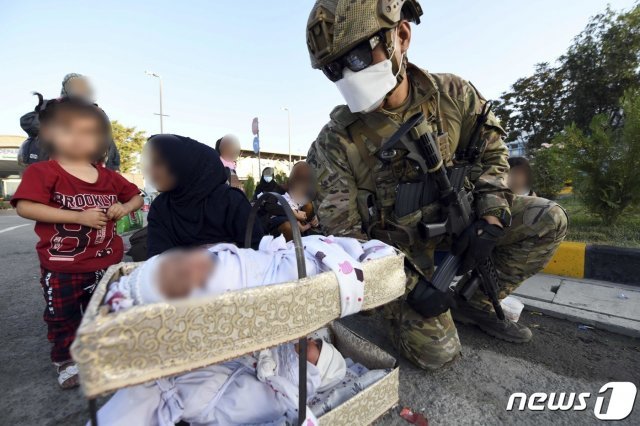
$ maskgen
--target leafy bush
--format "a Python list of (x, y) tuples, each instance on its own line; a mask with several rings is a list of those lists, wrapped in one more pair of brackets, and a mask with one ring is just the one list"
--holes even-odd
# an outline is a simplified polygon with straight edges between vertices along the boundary
[(288, 181), (288, 174), (285, 172), (279, 169), (274, 169), (274, 178), (276, 182), (280, 185), (285, 185)]
[(246, 194), (247, 198), (252, 199), (255, 191), (256, 186), (254, 177), (253, 176), (249, 176), (246, 181), (245, 181), (243, 186), (245, 194)]
[(571, 171), (564, 158), (564, 150), (562, 146), (558, 144), (543, 144), (540, 148), (534, 151), (531, 159), (531, 163), (533, 179), (533, 189), (538, 196), (551, 199), (555, 199), (571, 176)]
[(577, 194), (589, 211), (597, 215), (606, 223), (614, 224), (627, 208), (640, 202), (640, 91), (627, 93), (621, 101), (621, 112), (614, 115), (602, 114), (595, 116), (591, 122), (588, 133), (583, 132), (575, 125), (570, 126), (554, 140), (566, 147), (566, 158), (575, 171), (574, 183)]

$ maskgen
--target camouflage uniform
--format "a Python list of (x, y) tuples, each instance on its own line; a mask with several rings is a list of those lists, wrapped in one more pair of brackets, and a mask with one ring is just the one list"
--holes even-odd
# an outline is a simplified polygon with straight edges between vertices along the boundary
[[(369, 238), (362, 225), (369, 222), (366, 201), (367, 194), (375, 194), (379, 206), (388, 216), (388, 223), (410, 227), (422, 219), (437, 221), (441, 214), (441, 204), (436, 200), (411, 216), (397, 217), (393, 216), (394, 191), (398, 184), (408, 180), (415, 171), (401, 157), (386, 166), (372, 154), (403, 122), (417, 112), (423, 112), (433, 130), (445, 134), (437, 140), (443, 158), (449, 166), (459, 144), (467, 144), (485, 101), (471, 84), (452, 74), (431, 74), (409, 64), (406, 77), (410, 83), (410, 94), (404, 105), (392, 111), (379, 110), (367, 114), (351, 113), (347, 106), (337, 106), (331, 114), (331, 118), (309, 150), (307, 161), (315, 169), (318, 180), (316, 209), (325, 233), (360, 238)], [(554, 202), (539, 198), (514, 196), (506, 185), (508, 150), (503, 141), (504, 131), (492, 114), (481, 134), (487, 145), (480, 162), (474, 168), (468, 186), (473, 189), (477, 215), (482, 216), (498, 209), (511, 211), (513, 223), (492, 254), (501, 280), (501, 298), (510, 293), (525, 279), (541, 270), (551, 257), (566, 233), (567, 221), (565, 212)], [(423, 369), (436, 369), (453, 360), (460, 353), (460, 342), (450, 311), (433, 318), (424, 318), (401, 300), (385, 306), (385, 316), (389, 319), (392, 340), (403, 355)], [(413, 288), (421, 275), (428, 279), (433, 273), (433, 253), (440, 240), (407, 242), (396, 238), (392, 243), (403, 251), (413, 266), (408, 272), (407, 292)], [(472, 300), (473, 305), (489, 311), (493, 307), (479, 291)]]

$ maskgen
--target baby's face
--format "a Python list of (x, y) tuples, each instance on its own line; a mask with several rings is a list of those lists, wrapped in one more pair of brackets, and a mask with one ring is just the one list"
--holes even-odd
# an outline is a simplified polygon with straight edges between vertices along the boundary
[[(309, 338), (307, 340), (307, 361), (313, 365), (317, 365), (321, 350), (322, 346), (322, 341)], [(297, 343), (294, 345), (297, 352), (299, 353), (299, 347)]]
[(215, 262), (209, 252), (204, 249), (191, 249), (193, 250), (176, 251), (163, 254), (158, 271), (158, 288), (165, 298), (170, 299), (177, 299), (189, 297), (196, 290), (204, 288), (208, 278), (214, 271), (215, 267)]

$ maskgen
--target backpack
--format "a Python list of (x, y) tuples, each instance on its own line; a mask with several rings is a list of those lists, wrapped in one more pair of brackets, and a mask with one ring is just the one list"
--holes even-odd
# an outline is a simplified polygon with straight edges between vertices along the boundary
[(147, 228), (146, 226), (132, 234), (129, 239), (130, 245), (130, 249), (125, 253), (132, 258), (134, 262), (139, 262), (147, 260)]
[(39, 140), (37, 136), (29, 137), (21, 144), (18, 153), (18, 163), (24, 165), (28, 165), (42, 161), (47, 160), (47, 156), (41, 152)]

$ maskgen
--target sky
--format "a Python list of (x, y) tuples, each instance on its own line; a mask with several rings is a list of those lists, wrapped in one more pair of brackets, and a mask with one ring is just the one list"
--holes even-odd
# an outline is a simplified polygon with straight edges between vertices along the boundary
[[(304, 154), (325, 123), (332, 108), (343, 101), (334, 85), (319, 71), (311, 68), (305, 40), (306, 24), (313, 0), (158, 1), (0, 0), (0, 94), (0, 134), (22, 135), (18, 117), (34, 108), (37, 99), (30, 92), (39, 91), (47, 97), (58, 96), (62, 77), (71, 71), (88, 75), (94, 85), (98, 103), (112, 119), (152, 134), (159, 133), (158, 104), (158, 80), (144, 74), (146, 69), (162, 75), (164, 94), (165, 132), (184, 135), (211, 144), (226, 133), (236, 133), (245, 149), (252, 147), (251, 120), (259, 116), (262, 151), (288, 152), (287, 107), (291, 113), (292, 153)], [(496, 98), (517, 79), (530, 74), (538, 62), (552, 62), (563, 53), (592, 16), (604, 10), (607, 2), (602, 0), (493, 0), (489, 1), (457, 0), (421, 0), (424, 13), (421, 24), (413, 27), (412, 40), (408, 53), (410, 61), (432, 72), (451, 72), (469, 80), (488, 98)], [(631, 8), (635, 0), (611, 0), (607, 3), (618, 10)]]

